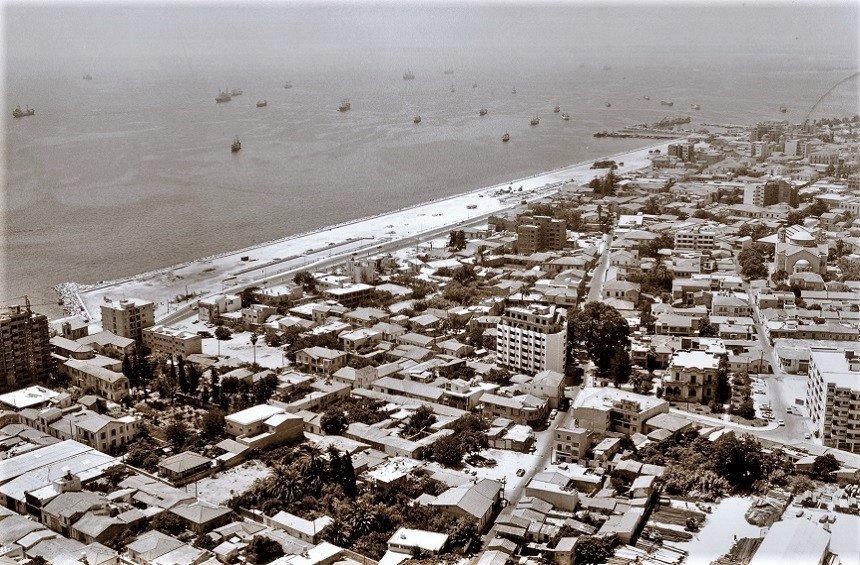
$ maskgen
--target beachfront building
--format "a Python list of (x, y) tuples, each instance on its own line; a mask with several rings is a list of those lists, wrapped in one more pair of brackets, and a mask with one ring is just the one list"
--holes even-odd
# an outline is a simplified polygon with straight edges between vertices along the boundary
[(143, 344), (153, 352), (157, 352), (174, 357), (181, 357), (186, 358), (190, 355), (202, 353), (202, 337), (198, 334), (168, 326), (158, 325), (142, 330)]
[(155, 325), (155, 306), (153, 302), (133, 298), (117, 300), (106, 299), (101, 306), (101, 324), (103, 329), (123, 337), (131, 338), (138, 342), (143, 340), (143, 329)]
[(518, 215), (516, 228), (517, 236), (517, 252), (523, 255), (530, 255), (537, 252), (563, 249), (566, 239), (566, 225), (565, 221), (546, 216), (527, 214)]
[(17, 389), (35, 383), (41, 382), (48, 378), (51, 367), (51, 349), (47, 318), (41, 314), (36, 314), (31, 311), (28, 305), (23, 307), (19, 305), (0, 310), (0, 393)]
[(74, 359), (68, 359), (63, 364), (63, 368), (73, 382), (85, 391), (90, 391), (111, 401), (118, 402), (129, 393), (129, 379), (121, 373), (102, 366), (91, 364), (86, 361)]
[(852, 349), (812, 347), (810, 351), (807, 387), (807, 404), (817, 437), (821, 437), (825, 446), (837, 448), (860, 454), (860, 430), (856, 423), (860, 417), (860, 357)]
[(514, 370), (530, 374), (535, 374), (541, 371), (548, 370), (564, 373), (566, 341), (566, 329), (562, 310), (553, 305), (529, 305), (507, 307), (496, 326), (496, 346), (497, 362)]

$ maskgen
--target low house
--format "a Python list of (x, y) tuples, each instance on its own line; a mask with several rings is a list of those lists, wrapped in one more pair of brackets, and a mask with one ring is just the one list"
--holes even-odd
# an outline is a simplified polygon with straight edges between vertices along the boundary
[(309, 520), (284, 511), (279, 511), (277, 514), (265, 520), (268, 525), (285, 531), (292, 536), (311, 544), (315, 544), (319, 542), (326, 529), (335, 522), (330, 516), (322, 516), (318, 517), (313, 520)]
[(488, 479), (482, 479), (475, 483), (450, 488), (437, 496), (434, 500), (429, 502), (429, 506), (441, 509), (454, 515), (475, 521), (478, 533), (482, 533), (491, 522), (493, 514), (498, 510), (504, 488), (503, 484), (497, 481)]
[(550, 410), (548, 401), (529, 394), (523, 394), (510, 397), (487, 392), (483, 394), (480, 399), (485, 415), (494, 418), (498, 417), (507, 418), (521, 424), (536, 426), (546, 419)]
[(296, 364), (307, 372), (317, 374), (331, 375), (346, 364), (347, 358), (347, 352), (317, 346), (301, 349), (296, 355)]
[(182, 484), (188, 482), (192, 479), (205, 475), (212, 469), (212, 460), (199, 454), (190, 451), (187, 451), (168, 457), (159, 462), (158, 467), (159, 473), (174, 483)]
[(192, 503), (182, 504), (175, 506), (169, 510), (170, 513), (180, 518), (188, 529), (199, 535), (205, 533), (230, 522), (232, 517), (232, 511), (227, 507), (215, 505), (199, 500)]

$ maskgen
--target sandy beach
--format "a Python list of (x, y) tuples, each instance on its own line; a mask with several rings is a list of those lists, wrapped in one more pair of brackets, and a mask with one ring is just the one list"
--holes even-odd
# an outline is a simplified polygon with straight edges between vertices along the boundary
[[(251, 285), (270, 286), (286, 282), (296, 270), (328, 267), (353, 255), (360, 256), (389, 251), (418, 243), (458, 226), (481, 222), (493, 214), (519, 206), (523, 200), (533, 201), (554, 193), (565, 182), (586, 183), (593, 177), (605, 174), (605, 169), (590, 169), (592, 160), (559, 169), (372, 217), (361, 219), (146, 273), (125, 279), (86, 286), (67, 283), (59, 289), (66, 301), (78, 301), (70, 307), (93, 321), (99, 321), (100, 304), (105, 300), (132, 297), (150, 300), (156, 303), (156, 318), (163, 323), (172, 323), (189, 316), (197, 299), (218, 293), (235, 291)], [(670, 142), (665, 142), (608, 157), (622, 164), (618, 172), (630, 172), (649, 165), (649, 151), (656, 148), (664, 152)]]

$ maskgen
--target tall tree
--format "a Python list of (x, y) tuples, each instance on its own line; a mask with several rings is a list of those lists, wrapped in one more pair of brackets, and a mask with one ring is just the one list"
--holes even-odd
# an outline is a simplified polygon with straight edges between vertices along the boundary
[(582, 346), (597, 367), (601, 377), (606, 377), (618, 349), (626, 349), (629, 345), (629, 327), (626, 321), (615, 308), (600, 302), (589, 302), (580, 310), (569, 316), (568, 327), (568, 340), (569, 346), (574, 348)]
[(729, 366), (727, 354), (722, 354), (719, 359), (717, 371), (715, 393), (715, 401), (718, 405), (722, 405), (729, 401), (731, 397), (731, 384), (729, 380)]

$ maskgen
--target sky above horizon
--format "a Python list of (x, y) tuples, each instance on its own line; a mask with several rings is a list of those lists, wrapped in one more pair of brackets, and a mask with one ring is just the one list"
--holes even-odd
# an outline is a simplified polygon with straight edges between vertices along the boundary
[(701, 64), (766, 59), (777, 61), (856, 65), (858, 48), (858, 3), (779, 3), (775, 4), (709, 3), (554, 3), (451, 3), (266, 3), (260, 2), (196, 4), (123, 2), (115, 3), (6, 4), (3, 9), (4, 54), (7, 70), (29, 63), (57, 69), (70, 64), (121, 65), (179, 59), (193, 66), (214, 64), (238, 67), (251, 61), (261, 64), (284, 64), (308, 68), (372, 63), (380, 67), (443, 65), (444, 60), (479, 65), (541, 66), (568, 57), (619, 63), (668, 64), (682, 60)]

